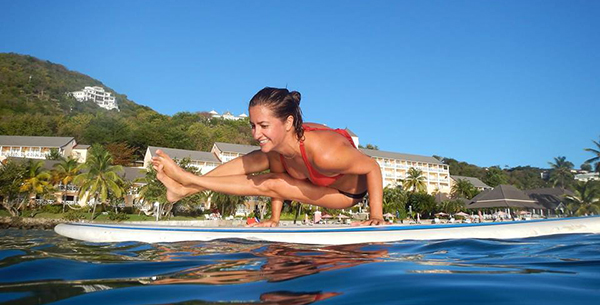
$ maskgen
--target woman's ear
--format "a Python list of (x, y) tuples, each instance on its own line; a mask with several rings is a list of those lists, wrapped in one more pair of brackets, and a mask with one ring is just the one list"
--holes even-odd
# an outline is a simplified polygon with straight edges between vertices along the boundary
[(286, 120), (285, 123), (285, 127), (286, 131), (288, 131), (294, 128), (294, 117), (291, 115), (289, 115)]

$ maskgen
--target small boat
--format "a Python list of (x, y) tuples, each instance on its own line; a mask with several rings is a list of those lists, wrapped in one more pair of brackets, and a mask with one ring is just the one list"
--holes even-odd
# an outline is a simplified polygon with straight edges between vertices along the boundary
[(66, 237), (91, 242), (118, 242), (133, 241), (150, 243), (190, 241), (208, 241), (222, 239), (242, 239), (252, 241), (261, 241), (306, 244), (333, 245), (399, 241), (404, 240), (479, 239), (515, 239), (560, 234), (600, 233), (600, 216), (547, 219), (526, 221), (514, 221), (464, 224), (414, 225), (356, 226), (296, 226), (267, 228), (245, 227), (203, 227), (125, 224), (75, 223), (60, 224), (55, 227), (55, 232)]

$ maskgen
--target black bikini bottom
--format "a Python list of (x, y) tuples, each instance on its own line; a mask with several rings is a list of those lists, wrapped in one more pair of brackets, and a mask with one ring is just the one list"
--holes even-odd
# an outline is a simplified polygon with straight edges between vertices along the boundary
[(354, 194), (346, 192), (339, 190), (338, 189), (339, 193), (340, 193), (350, 198), (355, 199), (361, 199), (365, 197), (367, 195), (368, 191), (364, 191), (364, 192), (358, 194)]

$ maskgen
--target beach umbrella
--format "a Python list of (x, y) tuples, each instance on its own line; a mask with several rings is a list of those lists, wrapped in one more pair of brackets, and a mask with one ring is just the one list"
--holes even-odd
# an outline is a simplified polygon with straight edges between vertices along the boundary
[(437, 216), (446, 216), (450, 215), (444, 212), (440, 212), (435, 214)]
[(469, 214), (462, 212), (458, 212), (460, 213), (456, 213), (455, 216), (467, 217), (471, 216)]
[(333, 217), (334, 216), (332, 216), (328, 214), (323, 214), (321, 218), (325, 219), (329, 219)]
[(537, 201), (532, 199), (524, 192), (511, 185), (500, 185), (493, 189), (485, 191), (473, 198), (467, 208), (491, 208), (500, 207), (504, 208), (509, 207), (542, 209), (543, 207)]
[(343, 214), (339, 214), (338, 217), (338, 218), (342, 219), (346, 219), (351, 218)]
[(390, 213), (387, 213), (382, 216), (385, 218), (392, 218), (396, 217), (394, 215)]

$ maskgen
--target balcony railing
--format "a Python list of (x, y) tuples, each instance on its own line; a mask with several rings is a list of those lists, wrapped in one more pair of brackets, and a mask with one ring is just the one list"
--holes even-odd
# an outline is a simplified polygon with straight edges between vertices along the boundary
[(66, 185), (59, 184), (58, 189), (60, 191), (71, 191), (75, 192), (79, 191), (79, 188), (76, 186), (69, 184), (65, 186)]
[(5, 151), (0, 153), (1, 156), (12, 157), (24, 158), (45, 159), (46, 157), (49, 153), (34, 152), (30, 152), (10, 151)]

